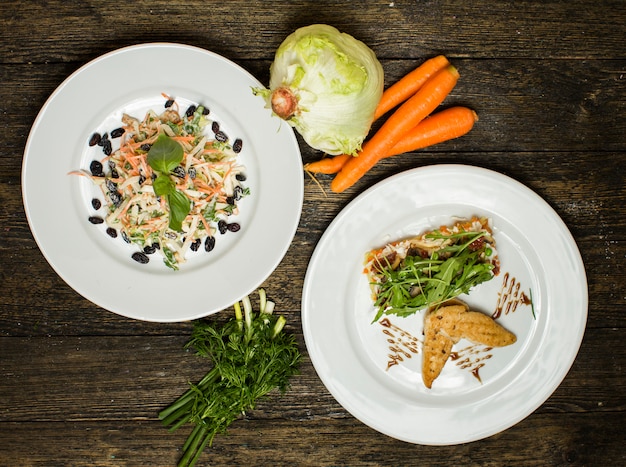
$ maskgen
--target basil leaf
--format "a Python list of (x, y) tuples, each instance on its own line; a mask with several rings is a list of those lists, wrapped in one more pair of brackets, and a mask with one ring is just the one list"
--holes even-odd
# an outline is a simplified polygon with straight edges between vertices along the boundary
[(169, 173), (180, 164), (184, 156), (184, 151), (181, 145), (166, 135), (161, 133), (153, 144), (148, 152), (147, 160), (150, 167), (154, 170), (165, 174)]
[(189, 200), (185, 194), (177, 190), (175, 190), (168, 194), (168, 201), (170, 213), (169, 228), (176, 231), (181, 231), (182, 227), (182, 223), (190, 211), (191, 205)]
[(157, 196), (164, 196), (169, 194), (175, 191), (175, 184), (168, 175), (160, 174), (153, 182), (153, 187), (154, 191)]

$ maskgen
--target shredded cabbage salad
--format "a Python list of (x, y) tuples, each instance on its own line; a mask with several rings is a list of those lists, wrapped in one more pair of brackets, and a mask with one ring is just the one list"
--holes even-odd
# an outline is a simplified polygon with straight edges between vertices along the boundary
[[(102, 146), (106, 156), (98, 164), (95, 160), (88, 171), (83, 170), (78, 173), (89, 177), (101, 190), (105, 201), (106, 214), (103, 218), (110, 236), (117, 237), (118, 233), (127, 242), (141, 248), (132, 258), (141, 263), (148, 262), (148, 254), (159, 253), (167, 266), (175, 270), (183, 263), (189, 250), (213, 250), (216, 233), (237, 232), (241, 226), (235, 222), (228, 222), (229, 217), (239, 213), (238, 202), (250, 192), (243, 184), (246, 179), (244, 166), (238, 162), (238, 154), (242, 147), (241, 139), (237, 139), (231, 144), (227, 135), (219, 129), (219, 123), (209, 120), (207, 107), (191, 105), (182, 115), (175, 100), (165, 95), (166, 103), (161, 114), (150, 109), (142, 120), (123, 114), (121, 127), (103, 136), (104, 142), (91, 140), (89, 144)], [(176, 207), (167, 196), (157, 196), (153, 183), (161, 173), (149, 164), (148, 153), (161, 134), (181, 145), (183, 150), (181, 162), (165, 175), (172, 181), (165, 180), (177, 194), (184, 194), (181, 204), (185, 207), (182, 215), (174, 213)], [(172, 228), (171, 217), (178, 215), (181, 219), (176, 230)], [(113, 150), (109, 138), (119, 138), (119, 149)]]

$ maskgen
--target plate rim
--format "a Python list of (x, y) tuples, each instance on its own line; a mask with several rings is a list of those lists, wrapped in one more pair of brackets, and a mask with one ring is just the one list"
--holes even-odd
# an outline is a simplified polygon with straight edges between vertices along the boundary
[[(477, 441), (488, 437), (505, 430), (518, 423), (532, 413), (550, 397), (566, 377), (578, 354), (585, 332), (588, 313), (588, 285), (585, 267), (576, 241), (565, 223), (549, 203), (526, 185), (502, 173), (473, 165), (461, 164), (435, 164), (406, 170), (384, 179), (367, 189), (347, 204), (331, 222), (322, 235), (315, 248), (305, 275), (302, 296), (302, 324), (305, 343), (312, 363), (318, 376), (332, 396), (353, 416), (372, 428), (388, 436), (411, 443), (426, 445), (451, 445)], [(573, 352), (560, 365), (561, 373), (551, 386), (543, 390), (540, 397), (522, 411), (502, 423), (493, 423), (491, 427), (479, 430), (473, 435), (440, 440), (420, 439), (420, 435), (399, 433), (381, 427), (378, 421), (356, 404), (347, 399), (340, 389), (341, 384), (324, 374), (323, 362), (324, 356), (317, 354), (322, 352), (317, 344), (310, 328), (309, 296), (317, 259), (328, 240), (353, 209), (375, 192), (399, 179), (426, 176), (435, 172), (443, 173), (459, 171), (468, 173), (485, 175), (505, 181), (532, 198), (551, 214), (575, 257), (573, 259), (579, 267), (579, 279), (585, 284), (581, 291), (580, 322), (577, 328), (578, 332), (572, 344)], [(489, 395), (488, 399), (494, 398), (497, 394)], [(528, 364), (522, 373), (527, 373)], [(524, 376), (519, 374), (516, 379)]]
[[(304, 177), (291, 177), (290, 186), (289, 216), (283, 224), (280, 245), (276, 244), (271, 253), (265, 254), (266, 263), (247, 278), (248, 286), (237, 293), (229, 293), (232, 298), (212, 307), (204, 303), (200, 310), (191, 308), (184, 313), (179, 310), (183, 308), (156, 313), (150, 309), (136, 310), (111, 306), (109, 302), (104, 303), (85, 291), (76, 278), (44, 245), (49, 234), (44, 232), (33, 212), (36, 204), (41, 203), (33, 191), (31, 176), (33, 161), (42, 156), (34, 153), (34, 145), (51, 112), (50, 108), (63, 98), (67, 99), (70, 87), (77, 85), (85, 74), (104, 66), (112, 60), (126, 60), (125, 54), (147, 54), (165, 51), (170, 54), (177, 52), (188, 53), (214, 66), (218, 65), (237, 76), (249, 86), (262, 86), (261, 82), (251, 73), (235, 62), (210, 50), (188, 44), (173, 42), (146, 42), (121, 47), (107, 52), (87, 61), (66, 77), (62, 81), (45, 100), (30, 128), (23, 153), (21, 171), (21, 187), (22, 201), (30, 231), (42, 255), (55, 272), (67, 285), (84, 298), (103, 309), (128, 318), (144, 321), (159, 322), (182, 322), (201, 318), (221, 311), (242, 297), (254, 291), (273, 273), (288, 252), (299, 226), (304, 198)], [(293, 170), (293, 175), (302, 174), (302, 161), (300, 148), (293, 129), (272, 115), (269, 109), (265, 109), (265, 103), (259, 100), (259, 108), (269, 116), (264, 126), (272, 125), (280, 129), (280, 140), (285, 152), (292, 161), (288, 170)], [(194, 92), (210, 97), (215, 94), (207, 84), (206, 88), (197, 87)], [(107, 113), (102, 110), (97, 110), (86, 116)], [(184, 85), (174, 82), (170, 86), (176, 88)], [(125, 96), (126, 90), (121, 89), (118, 96)], [(247, 96), (239, 102), (244, 102), (251, 99)], [(256, 134), (255, 142), (260, 141)], [(71, 153), (78, 149), (72, 147)], [(269, 181), (262, 184), (269, 185)]]

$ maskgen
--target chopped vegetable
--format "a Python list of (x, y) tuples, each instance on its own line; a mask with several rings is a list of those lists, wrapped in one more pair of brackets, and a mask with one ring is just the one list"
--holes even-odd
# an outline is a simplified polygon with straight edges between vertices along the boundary
[(359, 180), (367, 171), (388, 154), (389, 150), (399, 142), (401, 138), (437, 108), (454, 87), (460, 75), (454, 66), (449, 65), (430, 77), (426, 82), (416, 93), (399, 107), (363, 147), (357, 156), (349, 160), (331, 182), (331, 190), (338, 193), (346, 190)]
[(383, 92), (384, 82), (383, 68), (371, 49), (353, 37), (326, 24), (315, 24), (298, 29), (286, 38), (276, 51), (275, 59), (271, 66), (269, 89), (254, 89), (255, 94), (262, 96), (276, 115), (285, 120), (298, 131), (311, 147), (333, 155), (344, 153), (354, 154), (360, 149), (374, 119), (374, 113)]
[(183, 454), (178, 466), (194, 466), (206, 446), (211, 446), (215, 435), (225, 433), (232, 422), (254, 408), (258, 400), (276, 388), (283, 392), (289, 387), (289, 379), (297, 373), (301, 355), (294, 337), (284, 332), (285, 317), (273, 315), (274, 302), (267, 300), (265, 289), (259, 289), (259, 313), (253, 313), (251, 300), (248, 296), (234, 305), (235, 316), (222, 326), (200, 321), (195, 322), (192, 337), (185, 347), (193, 347), (199, 356), (210, 359), (214, 366), (198, 384), (190, 384), (190, 389), (171, 405), (158, 414), (163, 424), (173, 431), (188, 423), (195, 425), (183, 447)]

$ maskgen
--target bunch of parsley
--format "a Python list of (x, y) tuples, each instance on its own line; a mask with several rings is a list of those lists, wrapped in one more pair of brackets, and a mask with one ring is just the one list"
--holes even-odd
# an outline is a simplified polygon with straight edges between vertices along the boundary
[(183, 454), (178, 466), (192, 466), (197, 462), (205, 447), (211, 445), (215, 435), (225, 433), (230, 424), (246, 412), (254, 408), (258, 400), (276, 388), (283, 392), (288, 388), (290, 377), (297, 373), (301, 355), (294, 337), (283, 332), (285, 317), (273, 315), (274, 303), (266, 299), (265, 290), (259, 289), (259, 313), (253, 313), (250, 298), (246, 297), (234, 305), (235, 316), (222, 326), (200, 321), (195, 322), (191, 338), (185, 347), (194, 347), (197, 354), (212, 361), (213, 367), (201, 381), (195, 384), (170, 406), (158, 414), (163, 424), (173, 431), (190, 422), (194, 427), (183, 446)]

